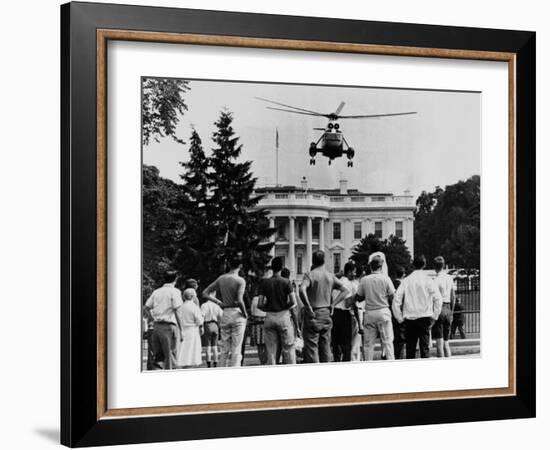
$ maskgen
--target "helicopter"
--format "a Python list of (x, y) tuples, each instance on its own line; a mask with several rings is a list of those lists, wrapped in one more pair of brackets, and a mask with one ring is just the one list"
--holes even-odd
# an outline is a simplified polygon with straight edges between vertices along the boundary
[(315, 127), (314, 130), (323, 132), (319, 139), (315, 142), (311, 142), (309, 147), (310, 165), (315, 165), (316, 161), (315, 156), (319, 153), (328, 158), (328, 164), (331, 165), (333, 160), (341, 157), (345, 154), (348, 159), (347, 167), (353, 167), (353, 159), (355, 155), (355, 149), (350, 146), (344, 136), (339, 120), (344, 119), (375, 119), (383, 117), (398, 116), (417, 114), (417, 112), (404, 112), (380, 114), (356, 115), (340, 115), (346, 103), (342, 101), (334, 112), (330, 113), (323, 113), (281, 103), (271, 100), (259, 97), (254, 97), (258, 100), (282, 107), (292, 109), (284, 109), (279, 107), (267, 106), (267, 109), (297, 114), (328, 118), (328, 122), (325, 128)]

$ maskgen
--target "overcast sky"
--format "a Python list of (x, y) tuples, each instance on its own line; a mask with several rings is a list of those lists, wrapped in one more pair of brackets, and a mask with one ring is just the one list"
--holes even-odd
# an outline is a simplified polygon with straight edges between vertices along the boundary
[[(189, 109), (181, 119), (177, 129), (178, 136), (188, 142), (192, 124), (197, 130), (208, 153), (213, 146), (211, 139), (215, 122), (221, 109), (226, 108), (234, 113), (234, 128), (243, 146), (242, 159), (253, 161), (252, 168), (260, 186), (275, 184), (275, 129), (279, 129), (279, 185), (299, 185), (302, 176), (307, 176), (310, 188), (335, 188), (341, 176), (349, 181), (349, 187), (368, 192), (388, 192), (400, 195), (407, 188), (416, 196), (423, 190), (433, 190), (436, 185), (444, 186), (480, 173), (481, 129), (481, 97), (479, 93), (451, 92), (371, 88), (270, 84), (191, 80), (185, 99)], [(318, 154), (316, 166), (309, 166), (309, 142), (318, 140), (321, 132), (311, 128), (327, 126), (327, 119), (267, 110), (267, 104), (253, 98), (261, 97), (311, 110), (329, 113), (334, 111), (341, 101), (347, 102), (341, 114), (368, 114), (418, 111), (416, 115), (375, 119), (340, 120), (340, 124), (347, 141), (355, 150), (354, 167), (348, 168), (346, 158), (337, 159), (329, 167), (327, 159)], [(181, 168), (177, 162), (188, 160), (188, 146), (175, 143), (171, 138), (152, 143), (143, 149), (143, 163), (158, 166), (161, 176), (178, 181)]]

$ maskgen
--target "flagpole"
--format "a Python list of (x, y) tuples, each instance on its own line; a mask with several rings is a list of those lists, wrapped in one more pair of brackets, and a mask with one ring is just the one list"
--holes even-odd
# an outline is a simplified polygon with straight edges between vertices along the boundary
[(279, 166), (278, 168), (279, 162), (279, 139), (278, 128), (276, 128), (276, 186), (279, 186)]

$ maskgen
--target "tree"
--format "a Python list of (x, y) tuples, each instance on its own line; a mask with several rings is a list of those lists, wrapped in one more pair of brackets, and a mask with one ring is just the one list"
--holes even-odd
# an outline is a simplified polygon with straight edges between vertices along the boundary
[(184, 219), (186, 215), (186, 209), (180, 207), (183, 193), (180, 185), (159, 176), (159, 171), (156, 167), (144, 165), (142, 171), (142, 190), (143, 220), (142, 224), (143, 246), (142, 296), (144, 301), (156, 287), (161, 284), (163, 276), (166, 270), (173, 269), (173, 261), (177, 248), (176, 244), (180, 240), (184, 230)]
[(395, 278), (396, 274), (396, 270), (398, 266), (402, 267), (408, 272), (411, 266), (411, 255), (405, 243), (401, 238), (392, 235), (386, 239), (379, 239), (372, 233), (365, 236), (353, 250), (351, 258), (359, 267), (366, 268), (368, 264), (368, 259), (371, 254), (380, 251), (384, 253), (386, 258), (386, 262), (388, 266), (388, 274), (391, 278)]
[(446, 186), (444, 190), (439, 187), (432, 193), (422, 192), (417, 201), (417, 209), (415, 213), (415, 247), (417, 252), (425, 254), (429, 266), (436, 256), (441, 255), (445, 257), (447, 263), (452, 266), (471, 268), (479, 268), (480, 262), (479, 256), (480, 236), (480, 178), (477, 174), (464, 181), (460, 181), (452, 185)]
[(183, 195), (180, 200), (180, 207), (187, 210), (185, 218), (185, 232), (178, 244), (178, 251), (175, 258), (175, 267), (187, 277), (197, 278), (207, 282), (212, 276), (207, 274), (215, 273), (213, 262), (216, 258), (215, 241), (216, 225), (209, 217), (211, 209), (209, 191), (209, 175), (210, 161), (204, 151), (201, 139), (194, 128), (191, 133), (188, 162), (179, 162), (184, 171), (180, 177), (182, 181), (182, 189)]
[(142, 83), (142, 139), (143, 145), (148, 145), (151, 139), (159, 143), (159, 137), (169, 136), (180, 143), (184, 142), (176, 136), (176, 126), (187, 108), (183, 95), (190, 89), (188, 80), (160, 78), (143, 78)]
[(270, 228), (266, 210), (257, 207), (261, 197), (254, 194), (256, 179), (252, 176), (251, 167), (251, 161), (238, 162), (242, 148), (232, 126), (233, 118), (232, 113), (228, 111), (222, 111), (219, 118), (215, 123), (217, 128), (212, 137), (215, 144), (210, 161), (211, 170), (208, 174), (210, 191), (211, 196), (207, 210), (208, 220), (212, 222), (215, 230), (214, 239), (216, 250), (214, 257), (214, 262), (218, 269), (218, 273), (223, 270), (224, 264), (227, 258), (239, 254), (243, 257), (245, 274), (261, 272), (270, 259), (269, 251), (274, 244), (265, 241), (276, 231)]

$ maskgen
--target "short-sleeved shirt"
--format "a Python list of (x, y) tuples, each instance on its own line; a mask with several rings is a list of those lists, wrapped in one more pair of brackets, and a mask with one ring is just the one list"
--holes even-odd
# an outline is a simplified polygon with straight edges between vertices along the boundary
[(330, 307), (332, 302), (332, 291), (337, 283), (337, 278), (323, 267), (321, 267), (312, 270), (304, 275), (304, 280), (310, 281), (306, 291), (311, 305), (313, 309)]
[(395, 289), (391, 280), (388, 276), (382, 273), (373, 273), (361, 279), (358, 289), (357, 294), (365, 299), (365, 310), (375, 310), (385, 308), (389, 308), (389, 297), (395, 293)]
[[(340, 282), (349, 290), (350, 294), (341, 302), (334, 306), (335, 309), (350, 310), (350, 306), (348, 306), (346, 300), (351, 297), (355, 296), (357, 290), (358, 284), (356, 280), (350, 280), (345, 276), (340, 277)], [(333, 299), (335, 300), (341, 292), (334, 290), (333, 293)]]
[(155, 322), (164, 322), (177, 324), (176, 320), (175, 313), (183, 304), (181, 293), (181, 291), (170, 284), (166, 284), (160, 288), (155, 290), (146, 302), (145, 306), (151, 310), (151, 314)]
[(209, 300), (201, 305), (200, 310), (204, 318), (204, 322), (219, 322), (223, 313), (223, 311), (220, 306), (212, 301)]
[(273, 275), (272, 277), (263, 279), (260, 281), (258, 294), (266, 297), (266, 304), (264, 310), (267, 312), (278, 312), (289, 309), (292, 305), (289, 299), (289, 295), (293, 292), (290, 280), (284, 278), (279, 275)]
[(434, 278), (434, 282), (440, 293), (443, 301), (443, 303), (451, 303), (451, 293), (454, 288), (454, 282), (452, 277), (446, 273), (442, 271), (438, 272)]
[(222, 303), (222, 307), (239, 307), (238, 298), (239, 289), (244, 289), (246, 282), (242, 277), (232, 274), (223, 274), (212, 284), (212, 290), (216, 291)]

